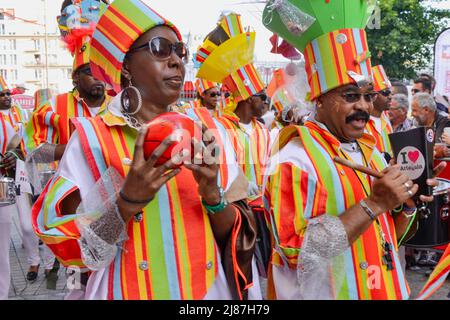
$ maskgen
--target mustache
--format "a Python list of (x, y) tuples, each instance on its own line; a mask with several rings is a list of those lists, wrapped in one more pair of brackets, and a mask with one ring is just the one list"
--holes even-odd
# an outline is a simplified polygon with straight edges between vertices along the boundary
[(363, 120), (366, 122), (368, 122), (370, 119), (370, 115), (368, 112), (362, 111), (356, 111), (356, 112), (346, 118), (346, 124), (347, 124), (355, 120)]

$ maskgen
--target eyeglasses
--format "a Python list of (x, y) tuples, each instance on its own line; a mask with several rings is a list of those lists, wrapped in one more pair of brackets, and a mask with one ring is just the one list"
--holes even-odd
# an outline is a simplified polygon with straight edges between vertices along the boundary
[(162, 60), (168, 60), (174, 51), (179, 58), (183, 60), (183, 62), (187, 62), (188, 55), (188, 50), (186, 44), (182, 42), (171, 43), (168, 39), (161, 37), (155, 37), (145, 44), (129, 50), (129, 54), (139, 50), (143, 48), (149, 48), (152, 55), (156, 58)]
[(220, 97), (222, 96), (222, 93), (220, 92), (211, 92), (213, 93), (209, 93), (209, 95), (211, 98)]
[(387, 96), (391, 95), (392, 91), (388, 89), (378, 92), (385, 97), (389, 97)]
[(376, 99), (377, 95), (376, 91), (371, 93), (362, 94), (360, 93), (343, 93), (341, 96), (349, 103), (355, 103), (361, 100), (362, 95), (363, 96), (365, 101), (370, 103), (374, 101)]
[(415, 94), (421, 92), (421, 90), (417, 89), (413, 89), (411, 90), (413, 94)]
[(1, 92), (0, 95), (0, 97), (5, 97), (6, 96), (10, 97), (11, 96), (11, 92)]

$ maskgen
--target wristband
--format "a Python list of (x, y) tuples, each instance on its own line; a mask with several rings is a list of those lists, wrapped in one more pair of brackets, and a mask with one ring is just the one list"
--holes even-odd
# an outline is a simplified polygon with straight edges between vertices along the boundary
[(130, 199), (126, 196), (124, 194), (122, 190), (120, 190), (119, 195), (122, 200), (128, 203), (135, 205), (144, 205), (150, 203), (153, 199), (153, 197), (149, 199), (145, 200), (134, 200)]
[(226, 199), (225, 200), (225, 195), (224, 191), (222, 187), (219, 187), (220, 198), (220, 202), (216, 205), (212, 206), (207, 204), (206, 203), (203, 199), (202, 202), (202, 203), (206, 210), (207, 210), (208, 214), (213, 215), (223, 211), (228, 205), (228, 203)]
[(375, 221), (377, 216), (376, 215), (368, 206), (364, 200), (361, 200), (360, 202), (360, 206), (363, 208), (366, 213), (370, 218), (373, 221)]

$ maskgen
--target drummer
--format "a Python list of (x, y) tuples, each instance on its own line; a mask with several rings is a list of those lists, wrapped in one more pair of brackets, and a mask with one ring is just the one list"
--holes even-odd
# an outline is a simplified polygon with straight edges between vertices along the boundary
[[(0, 205), (0, 300), (4, 300), (8, 299), (8, 295), (10, 283), (10, 269), (9, 252), (10, 236), (12, 217), (17, 211), (15, 204), (12, 203), (8, 205)], [(0, 133), (1, 131), (0, 140), (1, 158), (0, 162), (2, 175), (1, 173), (1, 178), (10, 177), (14, 177), (13, 173), (16, 165), (16, 155), (21, 155), (20, 150), (15, 150), (12, 152), (6, 152), (7, 146), (11, 139), (15, 134), (14, 128), (2, 117), (0, 117)], [(2, 180), (2, 185), (1, 202), (8, 200), (3, 198), (5, 195), (5, 186)]]

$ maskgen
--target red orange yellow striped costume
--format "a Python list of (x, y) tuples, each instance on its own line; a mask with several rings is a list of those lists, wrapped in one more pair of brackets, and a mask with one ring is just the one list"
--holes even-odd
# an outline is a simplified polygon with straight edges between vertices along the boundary
[(237, 116), (233, 114), (225, 113), (219, 120), (227, 130), (228, 136), (234, 148), (238, 162), (248, 180), (253, 183), (262, 188), (266, 168), (269, 155), (270, 139), (269, 130), (261, 123), (254, 118), (251, 123), (253, 130), (251, 134), (245, 131)]
[[(325, 215), (337, 216), (369, 195), (371, 191), (371, 182), (366, 175), (358, 173), (334, 162), (333, 157), (337, 155), (345, 158), (346, 154), (341, 148), (341, 143), (321, 124), (314, 122), (307, 122), (305, 127), (290, 127), (282, 130), (279, 140), (279, 153), (272, 154), (281, 157), (281, 161), (272, 168), (264, 194), (267, 218), (272, 232), (274, 244), (271, 269), (287, 268), (296, 273), (298, 258), (301, 251), (304, 236), (310, 220)], [(393, 218), (389, 212), (379, 217), (380, 225), (389, 242), (395, 245), (394, 260), (395, 270), (389, 271), (383, 266), (381, 245), (378, 227), (375, 222), (344, 253), (345, 274), (343, 284), (334, 299), (408, 299), (410, 291), (401, 267), (397, 251), (397, 238)], [(367, 166), (379, 171), (386, 166), (381, 154), (376, 150), (374, 138), (366, 134), (358, 141)], [(371, 270), (367, 266), (378, 272), (379, 286), (370, 287)], [(298, 145), (287, 155), (284, 149), (296, 137)], [(281, 257), (286, 258), (287, 266)], [(305, 154), (301, 155), (301, 148)]]
[(376, 127), (375, 120), (370, 119), (366, 127), (367, 132), (373, 136), (376, 140), (376, 146), (380, 152), (385, 153), (392, 155), (392, 149), (391, 144), (389, 139), (389, 135), (393, 133), (393, 129), (390, 121), (386, 113), (384, 111), (381, 116), (381, 133)]
[(15, 128), (16, 132), (19, 130), (19, 126), (23, 126), (26, 125), (27, 121), (27, 115), (20, 105), (13, 103), (12, 107), (9, 110), (8, 114), (6, 115), (2, 113), (1, 112), (1, 116)]
[[(70, 119), (78, 117), (90, 117), (95, 116), (90, 108), (80, 97), (78, 92), (75, 88), (73, 91), (56, 96), (52, 101), (45, 103), (33, 113), (31, 118), (26, 128), (24, 139), (27, 152), (32, 151), (40, 145), (45, 143), (52, 144), (67, 144), (71, 135), (71, 130)], [(110, 99), (109, 95), (105, 95), (105, 100), (99, 110), (100, 113), (104, 111)]]
[[(105, 299), (203, 299), (218, 277), (220, 260), (218, 248), (215, 242), (208, 216), (196, 191), (196, 183), (190, 171), (184, 168), (181, 173), (162, 188), (151, 203), (144, 210), (142, 221), (131, 220), (127, 227), (128, 239), (111, 264), (103, 272), (107, 286)], [(102, 116), (94, 118), (80, 118), (73, 121), (77, 131), (73, 139), (79, 140), (83, 151), (77, 153), (86, 159), (89, 168), (77, 168), (97, 181), (107, 169), (113, 167), (123, 178), (128, 174), (129, 166), (124, 165), (123, 158), (132, 158), (137, 131), (125, 125), (125, 121), (108, 112)], [(84, 268), (77, 240), (80, 236), (74, 221), (76, 215), (61, 211), (59, 205), (65, 198), (78, 189), (77, 185), (63, 174), (58, 173), (41, 196), (33, 209), (33, 218), (35, 230), (65, 266), (74, 265)], [(232, 168), (233, 161), (227, 161), (220, 170), (220, 184), (228, 191), (236, 176), (236, 168)], [(233, 297), (239, 299), (241, 292), (251, 286), (251, 282), (240, 272), (239, 261), (234, 257), (234, 270), (226, 271), (234, 274), (238, 295)], [(231, 254), (235, 254), (237, 236), (241, 229), (245, 227), (239, 210), (236, 206), (236, 219), (231, 238)], [(196, 117), (213, 130), (217, 123), (206, 113), (198, 112)], [(221, 153), (230, 155), (223, 148), (224, 141), (220, 139)], [(149, 262), (144, 269), (142, 261)], [(82, 194), (87, 190), (80, 190)]]

